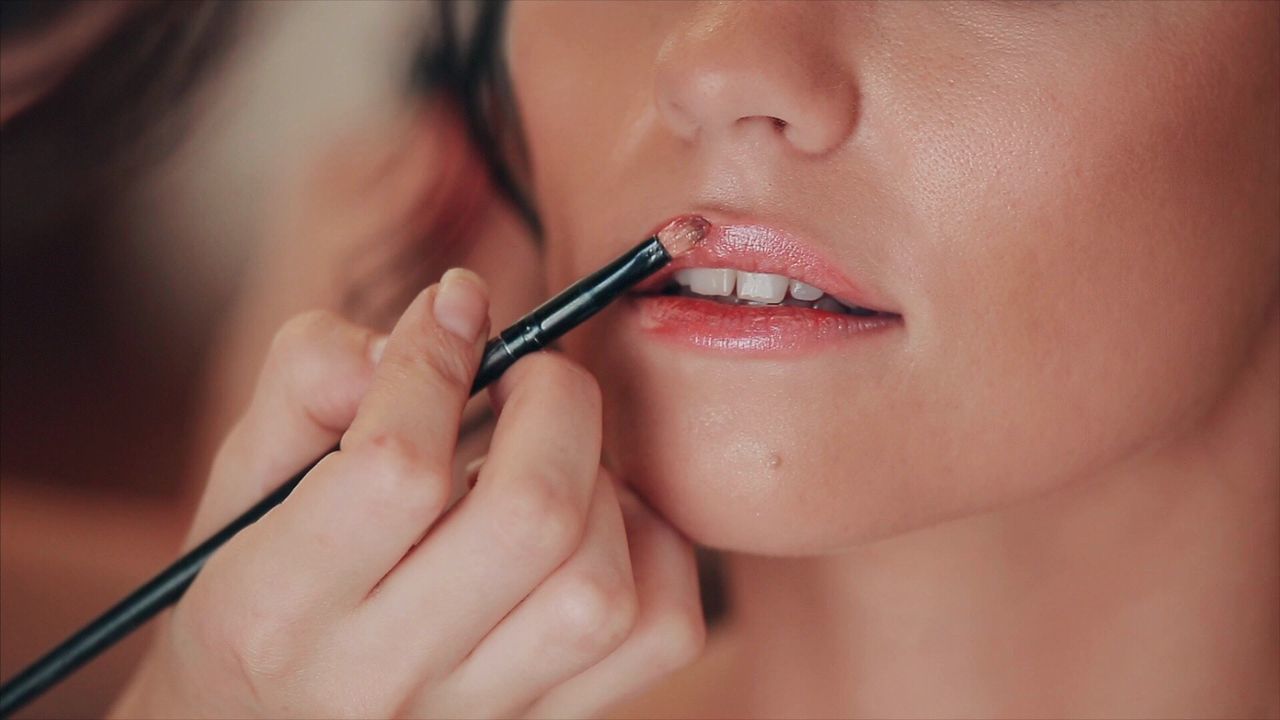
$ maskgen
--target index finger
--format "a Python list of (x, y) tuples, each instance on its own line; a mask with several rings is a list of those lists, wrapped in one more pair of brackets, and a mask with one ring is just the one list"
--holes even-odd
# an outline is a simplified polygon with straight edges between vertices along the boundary
[[(488, 326), (488, 296), (484, 282), (472, 272), (457, 269), (448, 271), (439, 284), (424, 291), (414, 301), (391, 332), (353, 423), (341, 440), (339, 456), (346, 456), (339, 484), (364, 484), (372, 473), (380, 474), (384, 497), (378, 503), (395, 505), (400, 496), (401, 511), (379, 514), (377, 549), (367, 548), (366, 564), (379, 575), (390, 570), (429, 528), (443, 510), (452, 485), (452, 462), (461, 418), (477, 368)], [(436, 498), (439, 502), (414, 503), (414, 497)], [(374, 489), (347, 488), (351, 492), (378, 492)]]
[(238, 546), (245, 563), (256, 570), (253, 578), (269, 578), (274, 589), (294, 603), (313, 603), (317, 607), (350, 607), (359, 603), (405, 555), (443, 511), (451, 480), (451, 459), (463, 406), (468, 398), (487, 323), (487, 296), (483, 282), (471, 273), (450, 270), (439, 284), (421, 293), (404, 313), (377, 359), (370, 385), (337, 452), (330, 455), (309, 472), (286, 501), (254, 526)]
[(440, 283), (425, 290), (416, 298), (393, 329), (353, 423), (343, 437), (340, 449), (347, 450), (389, 438), (408, 449), (416, 462), (448, 470), (463, 409), (469, 397), (488, 326), (488, 294), (484, 282), (472, 272), (456, 268), (445, 273)]

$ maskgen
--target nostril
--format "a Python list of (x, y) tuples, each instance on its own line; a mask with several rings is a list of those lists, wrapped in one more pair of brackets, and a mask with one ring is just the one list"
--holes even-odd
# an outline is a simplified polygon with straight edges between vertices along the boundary
[(742, 126), (769, 127), (780, 134), (785, 134), (790, 124), (787, 120), (774, 116), (762, 115), (752, 115), (736, 118), (735, 125)]

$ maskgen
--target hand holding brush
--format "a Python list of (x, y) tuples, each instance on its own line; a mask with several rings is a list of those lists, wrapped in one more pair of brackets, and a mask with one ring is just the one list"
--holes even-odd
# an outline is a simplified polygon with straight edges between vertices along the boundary
[[(478, 276), (454, 270), (415, 300), (386, 339), (332, 317), (313, 315), (291, 325), (276, 343), (249, 410), (220, 451), (192, 536), (212, 538), (2, 688), (0, 710), (12, 711), (184, 594), (114, 713), (121, 716), (491, 716), (591, 714), (658, 678), (697, 652), (702, 632), (692, 554), (687, 542), (600, 468), (600, 397), (589, 374), (555, 354), (532, 354), (701, 239), (705, 220), (679, 220), (487, 342), (487, 292)], [(498, 417), (490, 449), (473, 490), (446, 513), (457, 430), (466, 399), (514, 365), (492, 390)], [(241, 509), (341, 440), (340, 447), (242, 513)]]

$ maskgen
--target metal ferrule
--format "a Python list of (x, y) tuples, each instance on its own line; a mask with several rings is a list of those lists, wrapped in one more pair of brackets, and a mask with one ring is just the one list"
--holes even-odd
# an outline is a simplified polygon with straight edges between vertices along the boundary
[(598, 312), (618, 297), (670, 262), (671, 258), (655, 235), (643, 242), (594, 273), (580, 280), (544, 303), (486, 344), (478, 372), (472, 388), (473, 394), (486, 386), (524, 355), (545, 348), (561, 336)]

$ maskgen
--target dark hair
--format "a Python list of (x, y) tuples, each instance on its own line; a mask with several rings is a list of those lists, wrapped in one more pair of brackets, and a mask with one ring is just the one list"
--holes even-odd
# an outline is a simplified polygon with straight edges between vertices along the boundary
[[(119, 199), (143, 166), (172, 147), (184, 129), (195, 90), (227, 49), (241, 7), (214, 0), (164, 3), (148, 0), (131, 4), (96, 47), (90, 48), (47, 94), (4, 123), (0, 141), (0, 344), (5, 348), (0, 373), (5, 395), (0, 421), (5, 445), (4, 472), (78, 484), (124, 485), (149, 491), (173, 489), (154, 480), (179, 473), (186, 448), (180, 422), (159, 422), (143, 418), (185, 412), (195, 397), (188, 380), (199, 369), (200, 347), (186, 343), (151, 348), (141, 340), (148, 318), (131, 318), (119, 301), (118, 266), (103, 261), (117, 256)], [(0, 28), (4, 42), (42, 42), (42, 32), (58, 33), (58, 24), (77, 11), (94, 12), (91, 0), (0, 0)], [(133, 441), (139, 426), (165, 439), (151, 444), (146, 455), (105, 452), (102, 445)], [(87, 453), (65, 453), (68, 442), (80, 445)], [(108, 423), (98, 422), (104, 411), (113, 419)]]
[[(470, 30), (463, 28), (454, 1), (447, 0), (439, 5), (439, 40), (425, 49), (416, 68), (417, 80), (424, 88), (452, 93), (465, 115), (470, 136), (477, 152), (484, 160), (495, 188), (508, 200), (526, 222), (536, 238), (541, 239), (541, 225), (528, 192), (528, 157), (502, 42), (503, 26), (507, 4), (506, 0), (481, 0)], [(715, 551), (697, 547), (696, 558), (700, 593), (704, 618), (708, 625), (716, 625), (726, 617), (729, 610), (722, 558)]]
[[(111, 187), (174, 145), (184, 132), (190, 92), (213, 66), (228, 42), (238, 11), (238, 4), (216, 0), (192, 0), (185, 2), (146, 2), (131, 12), (118, 30), (77, 65), (70, 75), (36, 105), (6, 123), (0, 140), (3, 223), (0, 230), (8, 241), (35, 231), (65, 209), (82, 205), (105, 187)], [(4, 34), (31, 33), (54, 22), (78, 1), (4, 3)]]
[[(35, 263), (5, 263), (4, 318), (32, 318), (34, 322), (5, 322), (6, 345), (16, 336), (29, 354), (32, 343), (65, 342), (65, 325), (84, 322), (75, 312), (43, 322), (67, 304), (92, 306), (92, 294), (78, 293), (73, 300), (59, 294), (59, 288), (74, 285), (94, 259), (85, 246), (92, 243), (78, 228), (92, 232), (92, 205), (101, 193), (116, 190), (123, 180), (173, 146), (186, 128), (188, 100), (201, 79), (216, 66), (234, 31), (239, 5), (223, 0), (187, 0), (179, 2), (146, 2), (100, 47), (91, 53), (53, 93), (5, 125), (0, 147), (3, 154), (0, 234), (7, 246), (30, 235), (40, 257)], [(448, 0), (437, 4), (437, 25), (424, 41), (412, 71), (413, 86), (423, 94), (448, 94), (463, 116), (475, 154), (482, 160), (493, 187), (508, 201), (538, 238), (542, 227), (528, 193), (528, 162), (506, 61), (501, 52), (506, 2), (487, 0), (465, 6)], [(409, 250), (418, 256), (389, 258), (346, 300), (366, 314), (386, 304), (386, 293), (372, 293), (370, 287), (392, 278), (412, 291), (421, 286), (422, 248), (437, 243), (423, 243)], [(82, 0), (0, 0), (0, 33), (35, 33)], [(724, 613), (722, 584), (715, 555), (700, 550), (698, 557), (704, 610), (711, 621)], [(49, 273), (46, 277), (25, 272), (33, 264)], [(462, 232), (456, 227), (440, 226), (438, 233)], [(42, 341), (28, 336), (30, 332), (49, 334)], [(49, 302), (29, 302), (32, 293)], [(22, 369), (5, 364), (6, 374)]]
[(38, 31), (46, 27), (76, 4), (76, 0), (5, 0), (0, 6), (0, 34), (7, 36)]
[(431, 215), (422, 223), (425, 241), (389, 248), (391, 252), (373, 258), (364, 248), (345, 265), (353, 275), (343, 279), (341, 313), (354, 320), (377, 327), (389, 327), (403, 308), (422, 287), (438, 280), (439, 254), (472, 240), (490, 201), (505, 200), (538, 240), (541, 223), (525, 190), (526, 157), (510, 83), (500, 49), (506, 3), (493, 0), (465, 3), (448, 0), (436, 4), (434, 22), (422, 39), (408, 79), (414, 93), (443, 101), (464, 127), (467, 147), (458, 149), (467, 167), (461, 172), (452, 171), (453, 183), (474, 186), (467, 178), (478, 179), (483, 191), (460, 195), (446, 184), (436, 184), (418, 204)]
[(485, 163), (494, 186), (512, 205), (536, 236), (540, 235), (541, 225), (527, 191), (527, 155), (501, 41), (507, 4), (504, 0), (485, 0), (473, 6), (475, 17), (468, 23), (461, 17), (455, 1), (438, 3), (438, 41), (427, 46), (421, 54), (415, 69), (415, 79), (421, 87), (453, 95), (463, 113), (472, 142)]

